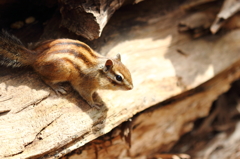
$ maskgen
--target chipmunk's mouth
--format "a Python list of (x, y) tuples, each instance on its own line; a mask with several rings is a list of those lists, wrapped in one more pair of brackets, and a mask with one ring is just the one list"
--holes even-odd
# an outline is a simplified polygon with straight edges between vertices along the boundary
[(130, 90), (132, 90), (133, 89), (133, 85), (128, 85), (127, 89)]

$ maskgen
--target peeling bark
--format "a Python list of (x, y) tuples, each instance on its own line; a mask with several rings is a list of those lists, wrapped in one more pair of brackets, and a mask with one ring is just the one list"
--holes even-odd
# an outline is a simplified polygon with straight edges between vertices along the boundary
[(107, 0), (101, 1), (99, 0), (95, 1), (87, 0), (89, 1), (69, 0), (61, 0), (59, 1), (60, 5), (60, 11), (62, 16), (62, 20), (61, 25), (67, 28), (73, 32), (78, 35), (80, 35), (90, 40), (92, 40), (96, 39), (100, 37), (103, 29), (112, 15), (117, 9), (121, 7), (125, 0)]

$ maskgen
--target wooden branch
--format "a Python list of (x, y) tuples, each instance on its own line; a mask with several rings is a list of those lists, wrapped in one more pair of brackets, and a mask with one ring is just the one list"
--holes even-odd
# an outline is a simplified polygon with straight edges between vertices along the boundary
[(215, 34), (223, 25), (226, 21), (228, 19), (237, 13), (240, 9), (240, 2), (235, 0), (225, 0), (223, 5), (215, 20), (212, 25), (210, 29), (213, 34)]
[(217, 0), (197, 0), (193, 1), (189, 0), (191, 1), (186, 1), (185, 4), (184, 4), (180, 7), (184, 10), (189, 10), (200, 5), (211, 2), (215, 1)]
[[(107, 134), (100, 138), (92, 141), (79, 149), (66, 156), (66, 158), (70, 159), (75, 157), (83, 159), (95, 159), (97, 153), (98, 159), (113, 158), (117, 158), (121, 153), (121, 157), (143, 158), (150, 157), (155, 153), (168, 152), (181, 136), (192, 129), (194, 125), (194, 121), (198, 118), (205, 117), (208, 113), (213, 101), (217, 99), (218, 96), (226, 91), (230, 88), (230, 83), (240, 78), (240, 60), (220, 73), (210, 80), (193, 89), (186, 92), (178, 96), (171, 98), (140, 113), (129, 121), (114, 129), (111, 134)], [(56, 154), (61, 156), (67, 152), (72, 150), (73, 145)], [(122, 139), (126, 136), (129, 136), (127, 132), (125, 136), (120, 133), (126, 131), (130, 133), (131, 138), (130, 141)], [(128, 124), (128, 127), (124, 126)]]
[(60, 7), (60, 11), (62, 15), (62, 20), (61, 25), (67, 28), (71, 31), (88, 39), (91, 40), (99, 38), (101, 34), (103, 29), (112, 15), (117, 9), (121, 7), (125, 0), (107, 0), (101, 1), (99, 0), (95, 1), (91, 1), (91, 0), (84, 2), (86, 1), (80, 0), (82, 1), (70, 0), (61, 0), (59, 1)]
[[(110, 56), (121, 53), (123, 62), (127, 65), (132, 73), (134, 85), (134, 89), (128, 92), (118, 91), (98, 91), (106, 105), (99, 110), (92, 109), (68, 86), (69, 94), (65, 96), (57, 96), (41, 81), (37, 75), (30, 70), (24, 69), (20, 70), (3, 71), (7, 68), (0, 68), (0, 92), (1, 96), (0, 115), (0, 146), (0, 158), (37, 158), (44, 157), (49, 158), (60, 157), (86, 144), (102, 135), (107, 133), (139, 112), (138, 117), (134, 117), (132, 124), (133, 131), (131, 139), (132, 143), (131, 154), (136, 157), (147, 151), (166, 150), (184, 133), (191, 130), (193, 120), (207, 115), (212, 101), (220, 94), (228, 89), (231, 82), (239, 78), (239, 72), (240, 46), (238, 45), (240, 29), (236, 29), (219, 36), (207, 36), (193, 40), (189, 35), (177, 33), (177, 24), (187, 16), (179, 8), (166, 14), (162, 14), (161, 5), (153, 1), (145, 1), (131, 8), (131, 12), (121, 12), (114, 14), (115, 18), (106, 27), (102, 37), (95, 41), (91, 45), (101, 46), (98, 50), (103, 54)], [(117, 129), (112, 133), (115, 138), (112, 143), (108, 142), (112, 154), (119, 155), (122, 150), (126, 150), (126, 143), (124, 149), (118, 145), (122, 131)], [(88, 152), (85, 148), (82, 155), (100, 156), (105, 150), (93, 145)], [(141, 114), (141, 112), (158, 103), (163, 103)], [(152, 150), (146, 149), (148, 145), (152, 145)], [(128, 135), (126, 141), (130, 140)], [(142, 144), (143, 140), (146, 144)], [(166, 4), (165, 9), (168, 9)]]

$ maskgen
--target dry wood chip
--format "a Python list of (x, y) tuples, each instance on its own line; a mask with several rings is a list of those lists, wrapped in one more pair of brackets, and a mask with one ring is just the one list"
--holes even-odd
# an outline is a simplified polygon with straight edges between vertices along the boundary
[(215, 34), (223, 25), (226, 21), (228, 19), (237, 13), (240, 9), (240, 1), (238, 0), (225, 0), (225, 1), (220, 12), (218, 14), (210, 29), (213, 34)]

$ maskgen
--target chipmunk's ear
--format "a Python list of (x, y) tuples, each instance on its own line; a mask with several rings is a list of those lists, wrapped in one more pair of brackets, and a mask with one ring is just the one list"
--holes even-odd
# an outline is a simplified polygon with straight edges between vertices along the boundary
[(121, 55), (119, 54), (117, 54), (115, 58), (116, 60), (121, 61)]
[(113, 61), (110, 59), (108, 59), (105, 63), (105, 65), (103, 69), (104, 72), (106, 72), (110, 70), (113, 66)]

